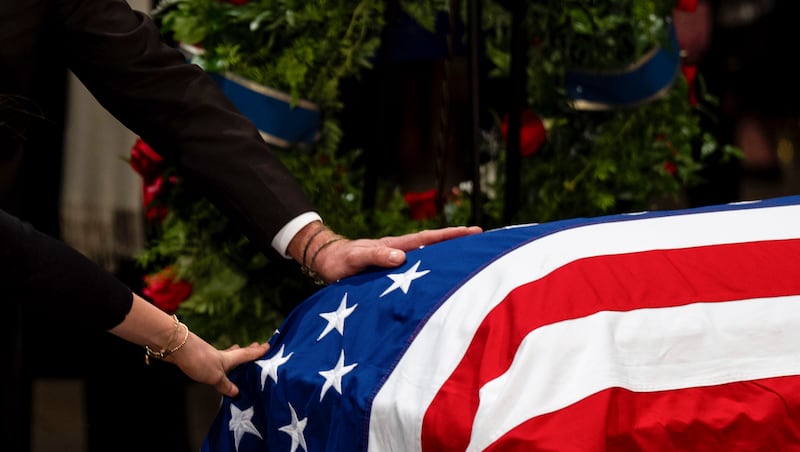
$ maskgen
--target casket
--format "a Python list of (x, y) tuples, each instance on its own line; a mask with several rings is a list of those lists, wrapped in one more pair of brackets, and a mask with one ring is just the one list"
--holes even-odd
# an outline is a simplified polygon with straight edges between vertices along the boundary
[(771, 451), (800, 449), (800, 196), (677, 211), (649, 212), (513, 226), (445, 242), (409, 252), (406, 264), (399, 268), (370, 271), (325, 287), (296, 308), (272, 337), (270, 350), (263, 358), (235, 369), (230, 375), (242, 392), (235, 398), (224, 398), (203, 446), (203, 451), (404, 451)]

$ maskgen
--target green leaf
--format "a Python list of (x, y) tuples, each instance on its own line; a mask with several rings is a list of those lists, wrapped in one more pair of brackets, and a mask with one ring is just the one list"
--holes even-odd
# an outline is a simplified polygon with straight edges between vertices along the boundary
[(569, 9), (570, 18), (573, 31), (579, 34), (592, 34), (594, 30), (592, 19), (586, 11), (580, 8)]

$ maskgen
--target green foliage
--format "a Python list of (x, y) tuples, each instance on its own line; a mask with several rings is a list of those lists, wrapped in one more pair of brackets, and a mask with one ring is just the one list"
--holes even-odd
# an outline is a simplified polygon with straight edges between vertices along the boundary
[(383, 2), (378, 0), (305, 1), (301, 0), (254, 0), (240, 6), (217, 0), (178, 0), (163, 11), (162, 18), (163, 28), (181, 42), (189, 44), (201, 43), (206, 52), (193, 61), (211, 72), (231, 71), (263, 85), (290, 93), (295, 100), (304, 97), (318, 103), (324, 109), (339, 107), (339, 82), (343, 77), (356, 76), (361, 70), (371, 67), (370, 59), (379, 45), (379, 35), (383, 25)]
[[(618, 0), (610, 3), (593, 0), (550, 0), (528, 3), (523, 29), (528, 33), (527, 106), (550, 123), (547, 140), (537, 153), (521, 162), (522, 205), (513, 222), (531, 222), (653, 208), (653, 202), (678, 195), (681, 189), (695, 182), (704, 159), (719, 152), (734, 159), (739, 152), (729, 146), (720, 146), (700, 128), (700, 111), (689, 106), (686, 82), (679, 76), (662, 98), (634, 107), (602, 112), (575, 111), (565, 97), (564, 76), (567, 70), (618, 70), (631, 65), (659, 45), (669, 45), (667, 32), (673, 0)], [(318, 104), (324, 118), (319, 141), (310, 147), (275, 150), (296, 177), (326, 220), (336, 231), (353, 238), (397, 235), (442, 224), (409, 220), (406, 204), (395, 186), (378, 186), (380, 206), (370, 212), (362, 208), (362, 170), (357, 163), (361, 150), (340, 148), (342, 133), (337, 116), (342, 107), (338, 85), (346, 78), (356, 78), (371, 68), (370, 61), (379, 45), (383, 22), (383, 2), (376, 0), (303, 1), (299, 0), (255, 0), (240, 6), (217, 0), (174, 0), (157, 14), (166, 32), (182, 43), (201, 44), (205, 52), (194, 60), (209, 71), (228, 71)], [(171, 211), (163, 223), (153, 225), (151, 245), (140, 258), (141, 264), (155, 272), (168, 264), (193, 285), (192, 296), (180, 306), (179, 313), (201, 335), (220, 346), (267, 339), (292, 307), (317, 289), (286, 259), (262, 255), (206, 199), (197, 199), (190, 188), (179, 183), (162, 199)], [(495, 1), (482, 3), (486, 53), (493, 65), (489, 72), (495, 77), (509, 77), (511, 14)], [(500, 149), (486, 166), (483, 212), (487, 227), (502, 226), (505, 153)], [(406, 0), (401, 6), (424, 26), (432, 30), (436, 13), (448, 11), (449, 2), (442, 0)], [(449, 225), (469, 222), (470, 199), (455, 197), (445, 220)], [(485, 131), (485, 147), (499, 149), (497, 130)]]
[[(687, 94), (684, 84), (678, 83), (666, 98), (628, 110), (616, 110), (608, 112), (572, 112), (563, 116), (563, 120), (553, 126), (549, 133), (548, 142), (537, 154), (523, 161), (523, 207), (518, 217), (544, 221), (580, 215), (593, 216), (614, 212), (649, 209), (652, 202), (669, 195), (676, 200), (681, 191), (701, 167), (694, 157), (696, 140), (701, 132), (697, 116), (690, 114), (687, 108)], [(709, 137), (709, 145), (715, 145)]]
[[(521, 171), (521, 207), (514, 218), (516, 222), (544, 221), (581, 216), (589, 216), (657, 208), (660, 201), (677, 201), (684, 188), (700, 182), (698, 174), (707, 158), (720, 153), (726, 158), (738, 158), (739, 151), (729, 146), (718, 146), (712, 136), (701, 130), (700, 122), (703, 111), (690, 105), (686, 80), (678, 73), (672, 86), (658, 98), (638, 105), (606, 111), (581, 111), (573, 108), (566, 95), (565, 78), (566, 71), (621, 71), (631, 66), (659, 47), (675, 45), (670, 39), (671, 15), (675, 2), (664, 0), (619, 0), (610, 3), (587, 0), (528, 2), (523, 29), (527, 32), (526, 41), (532, 43), (527, 53), (527, 107), (550, 123), (546, 142), (536, 154), (523, 160)], [(494, 29), (488, 34), (487, 55), (494, 64), (492, 76), (507, 77), (511, 69), (509, 56), (511, 19), (507, 11), (491, 9)], [(504, 187), (501, 170), (499, 188)]]
[[(201, 45), (204, 51), (192, 61), (211, 72), (230, 71), (263, 85), (290, 93), (293, 100), (306, 99), (318, 104), (323, 117), (319, 140), (312, 146), (274, 149), (314, 202), (317, 209), (336, 231), (349, 237), (373, 237), (402, 234), (428, 227), (427, 223), (409, 220), (403, 198), (390, 187), (380, 187), (384, 208), (369, 213), (362, 209), (361, 171), (354, 162), (361, 152), (357, 149), (339, 150), (342, 134), (337, 116), (341, 108), (339, 85), (344, 78), (356, 77), (371, 67), (370, 60), (376, 51), (383, 26), (383, 2), (377, 0), (312, 2), (284, 0), (256, 0), (239, 6), (216, 0), (177, 0), (166, 5), (157, 16), (165, 33), (181, 43)], [(181, 304), (178, 313), (198, 334), (219, 346), (266, 340), (293, 307), (318, 289), (298, 269), (292, 260), (261, 254), (207, 199), (197, 197), (195, 190), (178, 183), (161, 199), (169, 208), (169, 216), (161, 223), (152, 225), (150, 245), (138, 259), (141, 265), (153, 272), (170, 265), (179, 277), (192, 283), (192, 295)]]

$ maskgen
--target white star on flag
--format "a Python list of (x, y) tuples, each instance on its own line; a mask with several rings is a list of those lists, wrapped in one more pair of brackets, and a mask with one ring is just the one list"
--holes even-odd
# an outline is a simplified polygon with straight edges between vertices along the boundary
[(291, 452), (296, 452), (298, 445), (302, 447), (304, 451), (308, 451), (303, 432), (307, 423), (307, 417), (299, 421), (293, 406), (289, 402), (289, 408), (291, 415), (291, 423), (287, 425), (280, 427), (279, 431), (286, 433), (291, 437)]
[(289, 360), (293, 354), (293, 352), (288, 354), (287, 356), (283, 356), (285, 346), (282, 345), (277, 354), (271, 358), (255, 361), (256, 364), (261, 367), (261, 382), (262, 390), (264, 389), (267, 376), (269, 376), (276, 384), (278, 381), (278, 376), (277, 374), (278, 368)]
[(385, 290), (379, 297), (381, 297), (399, 288), (403, 291), (404, 294), (407, 294), (410, 287), (411, 282), (429, 273), (431, 270), (417, 271), (422, 261), (418, 261), (404, 273), (396, 274), (388, 274), (387, 277), (393, 280), (392, 285)]
[(359, 364), (355, 363), (345, 366), (344, 363), (345, 358), (344, 355), (344, 350), (342, 350), (337, 363), (333, 369), (319, 372), (320, 375), (326, 379), (322, 387), (320, 397), (321, 402), (328, 389), (332, 387), (341, 395), (342, 394), (341, 383), (342, 377), (351, 371)]
[(344, 321), (355, 309), (358, 305), (356, 304), (348, 308), (346, 305), (347, 301), (347, 293), (345, 293), (339, 306), (336, 311), (321, 313), (319, 315), (328, 322), (324, 329), (317, 339), (318, 342), (331, 331), (335, 328), (343, 336), (344, 325)]
[(236, 451), (238, 451), (241, 439), (245, 433), (250, 433), (261, 439), (263, 439), (259, 432), (251, 420), (254, 413), (254, 408), (252, 407), (242, 410), (241, 410), (231, 403), (231, 418), (229, 422), (229, 428), (234, 434)]

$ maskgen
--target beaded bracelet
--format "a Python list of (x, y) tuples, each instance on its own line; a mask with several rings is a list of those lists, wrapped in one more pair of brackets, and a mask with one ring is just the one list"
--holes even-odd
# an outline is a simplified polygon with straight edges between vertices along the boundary
[(328, 228), (322, 223), (310, 236), (305, 245), (303, 252), (302, 260), (301, 264), (304, 268), (306, 265), (306, 259), (309, 248), (315, 237)]
[(308, 266), (303, 265), (301, 268), (302, 273), (311, 278), (314, 282), (316, 284), (321, 286), (326, 284), (313, 269), (314, 263), (317, 257), (322, 250), (333, 243), (342, 240), (346, 238), (342, 236), (337, 236), (330, 239), (317, 248), (312, 256)]
[(176, 315), (172, 316), (176, 323), (175, 326), (175, 330), (167, 345), (168, 346), (173, 342), (176, 335), (181, 326), (186, 330), (182, 341), (174, 347), (170, 349), (165, 347), (158, 351), (155, 351), (147, 345), (144, 346), (145, 350), (145, 364), (150, 365), (150, 357), (152, 357), (163, 360), (165, 358), (181, 349), (187, 342), (189, 334), (189, 329), (185, 324), (179, 321)]

